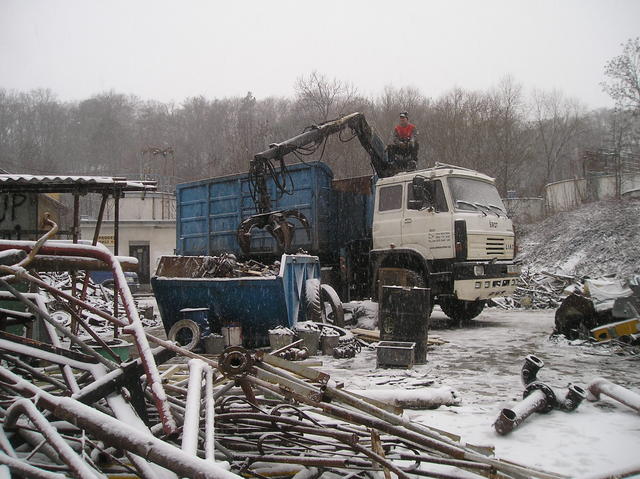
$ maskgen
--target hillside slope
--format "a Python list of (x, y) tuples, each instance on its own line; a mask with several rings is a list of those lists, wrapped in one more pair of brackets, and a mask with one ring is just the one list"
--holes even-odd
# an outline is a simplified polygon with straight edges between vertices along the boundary
[(615, 274), (624, 279), (635, 273), (640, 273), (640, 200), (612, 200), (586, 204), (575, 210), (556, 214), (538, 223), (519, 227), (519, 258), (523, 260), (524, 265), (539, 270), (583, 276), (595, 276), (609, 274)]

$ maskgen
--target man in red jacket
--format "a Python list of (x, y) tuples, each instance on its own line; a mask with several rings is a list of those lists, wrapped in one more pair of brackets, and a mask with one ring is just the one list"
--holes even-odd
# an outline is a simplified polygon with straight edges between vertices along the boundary
[(401, 112), (399, 118), (399, 124), (394, 128), (393, 137), (393, 143), (387, 147), (389, 156), (396, 159), (396, 161), (406, 162), (407, 169), (415, 169), (416, 167), (419, 145), (417, 141), (417, 129), (415, 125), (408, 122), (408, 112)]

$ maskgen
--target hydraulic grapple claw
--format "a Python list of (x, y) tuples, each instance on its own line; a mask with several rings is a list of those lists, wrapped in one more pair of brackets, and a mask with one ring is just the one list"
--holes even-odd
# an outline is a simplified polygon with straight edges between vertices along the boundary
[(297, 219), (307, 232), (307, 239), (311, 238), (309, 221), (302, 213), (296, 210), (281, 210), (268, 213), (264, 213), (251, 216), (242, 222), (237, 231), (238, 242), (243, 253), (249, 255), (251, 248), (251, 230), (254, 228), (264, 229), (276, 239), (277, 248), (279, 253), (289, 252), (291, 247), (296, 226), (287, 219), (292, 218)]

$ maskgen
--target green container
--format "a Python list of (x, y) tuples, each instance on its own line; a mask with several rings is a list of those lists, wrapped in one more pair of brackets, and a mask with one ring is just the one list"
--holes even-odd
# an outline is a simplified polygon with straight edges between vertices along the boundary
[[(103, 340), (122, 361), (127, 361), (130, 356), (130, 349), (132, 344), (123, 340), (119, 339), (113, 339), (109, 340)], [(99, 345), (94, 341), (88, 341), (87, 345), (104, 357), (108, 359), (113, 360), (111, 354), (103, 347)]]

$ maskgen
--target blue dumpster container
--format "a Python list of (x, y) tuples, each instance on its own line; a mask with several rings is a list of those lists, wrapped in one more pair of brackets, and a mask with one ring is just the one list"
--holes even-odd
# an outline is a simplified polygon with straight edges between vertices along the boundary
[[(165, 330), (169, 331), (172, 325), (182, 317), (180, 311), (186, 308), (208, 308), (208, 318), (213, 330), (219, 332), (221, 327), (230, 323), (239, 323), (242, 328), (245, 347), (256, 347), (269, 345), (268, 330), (280, 325), (292, 327), (300, 320), (305, 320), (305, 308), (300, 306), (304, 296), (304, 284), (307, 279), (320, 279), (320, 264), (317, 256), (303, 255), (282, 255), (279, 273), (275, 276), (230, 278), (199, 278), (181, 277), (174, 266), (170, 276), (153, 276), (151, 282)], [(171, 257), (173, 265), (183, 259), (186, 265), (192, 257)], [(157, 272), (162, 275), (162, 261)], [(183, 276), (189, 276), (187, 271)]]

